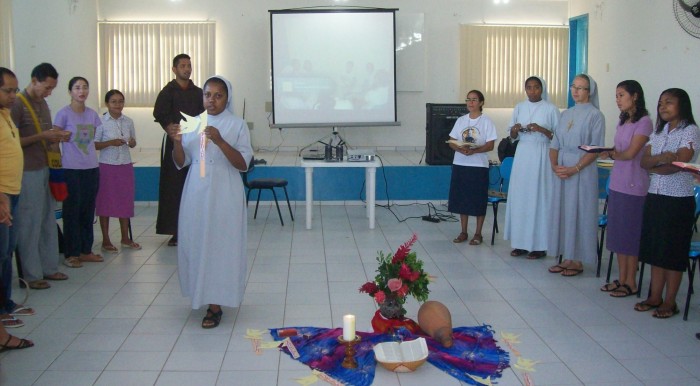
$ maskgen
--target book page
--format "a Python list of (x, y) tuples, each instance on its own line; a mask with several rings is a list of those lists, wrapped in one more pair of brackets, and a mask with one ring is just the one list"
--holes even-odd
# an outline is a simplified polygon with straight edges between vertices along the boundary
[(427, 353), (427, 346), (423, 337), (415, 340), (402, 342), (400, 346), (403, 360), (407, 362), (421, 359), (425, 357)]
[(396, 342), (386, 342), (388, 343), (383, 343), (375, 347), (377, 358), (384, 362), (402, 362), (402, 352), (400, 344)]

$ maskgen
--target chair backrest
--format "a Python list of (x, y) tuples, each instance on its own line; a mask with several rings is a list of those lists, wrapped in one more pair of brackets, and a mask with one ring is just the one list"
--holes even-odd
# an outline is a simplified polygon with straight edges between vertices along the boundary
[(514, 157), (507, 157), (503, 159), (499, 168), (499, 171), (501, 178), (499, 189), (502, 192), (507, 192), (509, 189), (509, 181), (511, 174)]
[(514, 158), (512, 157), (507, 157), (505, 158), (504, 158), (500, 166), (500, 173), (501, 177), (504, 181), (508, 181), (510, 179), (513, 163)]
[(248, 181), (247, 177), (248, 173), (252, 172), (255, 166), (254, 161), (255, 161), (253, 156), (248, 166), (248, 170), (244, 172), (239, 172), (241, 176), (243, 183), (246, 188), (250, 189), (249, 184), (248, 186)]

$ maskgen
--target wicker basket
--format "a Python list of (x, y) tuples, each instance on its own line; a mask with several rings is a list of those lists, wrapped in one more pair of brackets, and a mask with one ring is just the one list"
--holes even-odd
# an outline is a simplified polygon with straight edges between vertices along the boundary
[[(398, 342), (392, 342), (380, 343), (374, 347), (375, 357), (378, 363), (387, 370), (394, 372), (412, 372), (426, 362), (428, 355), (428, 349), (424, 338), (422, 337), (410, 342), (404, 342), (397, 346)], [(387, 358), (397, 358), (396, 350), (402, 346), (406, 349), (405, 353), (402, 349), (401, 357), (409, 359), (404, 361), (388, 361)], [(407, 345), (407, 347), (402, 345)]]

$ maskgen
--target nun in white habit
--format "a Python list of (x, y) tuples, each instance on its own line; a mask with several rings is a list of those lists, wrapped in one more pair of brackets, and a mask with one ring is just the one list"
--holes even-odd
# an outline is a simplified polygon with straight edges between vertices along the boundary
[(510, 255), (517, 256), (528, 254), (529, 260), (545, 256), (548, 247), (549, 225), (549, 206), (551, 199), (553, 173), (549, 157), (549, 146), (560, 117), (559, 109), (549, 101), (545, 81), (539, 77), (531, 76), (524, 83), (527, 99), (515, 106), (508, 128), (509, 140), (519, 140), (508, 188), (508, 200), (505, 221), (504, 239), (511, 241), (512, 250)]
[[(174, 128), (169, 134), (174, 142), (173, 159), (178, 169), (191, 164), (184, 187), (179, 214), (178, 247), (178, 268), (182, 294), (191, 298), (191, 305), (194, 310), (208, 304), (207, 313), (202, 322), (202, 328), (213, 328), (219, 325), (222, 315), (222, 306), (238, 307), (244, 294), (247, 263), (246, 251), (247, 225), (247, 212), (244, 186), (240, 174), (246, 170), (253, 156), (248, 127), (244, 121), (233, 114), (233, 92), (230, 82), (222, 77), (214, 76), (204, 83), (203, 100), (207, 115), (207, 125), (203, 133), (195, 132), (180, 134), (180, 128)], [(200, 147), (200, 139), (203, 134), (206, 140), (203, 153)]]
[(598, 106), (598, 95), (595, 81), (588, 75), (580, 74), (575, 77), (571, 86), (571, 94), (576, 104), (562, 113), (550, 146), (550, 162), (555, 175), (550, 210), (551, 228), (548, 251), (549, 256), (563, 255), (563, 262), (550, 267), (548, 272), (559, 273), (563, 276), (576, 276), (584, 271), (584, 263), (593, 264), (597, 261), (598, 201), (598, 174), (596, 162), (597, 153), (587, 153), (579, 149), (580, 145), (604, 146), (605, 134), (605, 119)]

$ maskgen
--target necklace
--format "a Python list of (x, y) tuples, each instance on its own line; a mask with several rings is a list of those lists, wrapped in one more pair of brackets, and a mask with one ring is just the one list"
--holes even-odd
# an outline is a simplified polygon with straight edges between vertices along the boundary
[(572, 113), (572, 117), (567, 126), (567, 131), (570, 131), (576, 118), (576, 106), (574, 106), (571, 111)]
[[(469, 122), (470, 126), (475, 127), (477, 126), (479, 122), (483, 115), (484, 114), (480, 114), (477, 118), (471, 118), (470, 114), (469, 116), (468, 114)], [(476, 120), (475, 121), (472, 125), (472, 120)]]
[(537, 102), (531, 102), (537, 106), (533, 109), (530, 108), (533, 106), (529, 105), (528, 104), (528, 108), (529, 118), (527, 124), (529, 124), (533, 123), (533, 117), (538, 110), (541, 106), (541, 100)]

